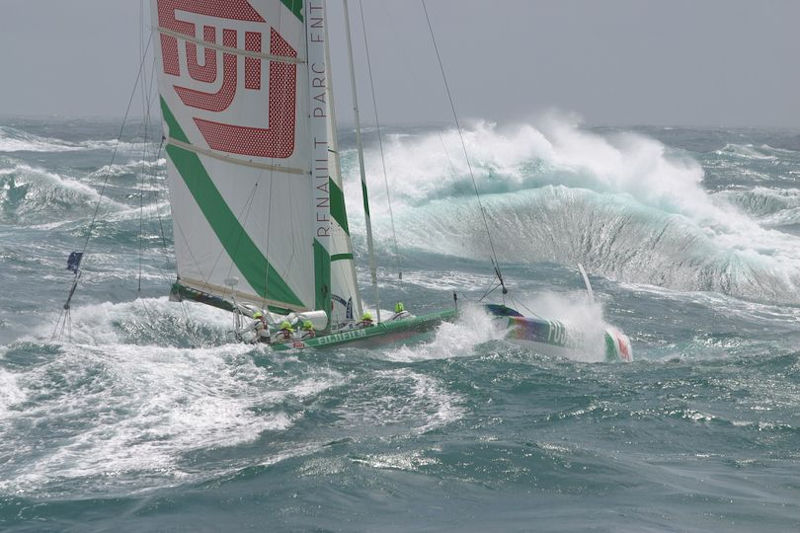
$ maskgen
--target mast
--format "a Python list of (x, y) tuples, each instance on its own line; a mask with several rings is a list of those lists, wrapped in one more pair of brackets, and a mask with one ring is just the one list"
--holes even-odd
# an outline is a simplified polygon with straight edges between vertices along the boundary
[(354, 63), (353, 58), (348, 4), (347, 0), (343, 0), (345, 19), (345, 26), (352, 91), (354, 116), (357, 148), (362, 189), (369, 260), (369, 266), (374, 293), (377, 317), (377, 321), (380, 322), (380, 303), (377, 279), (369, 205), (367, 187), (359, 113)]
[(331, 224), (329, 145), (328, 132), (329, 108), (327, 98), (329, 92), (327, 86), (328, 79), (325, 41), (327, 36), (324, 3), (320, 0), (310, 0), (305, 3), (306, 61), (307, 79), (308, 119), (309, 123), (308, 138), (311, 154), (310, 162), (313, 192), (309, 201), (313, 207), (312, 220), (314, 230), (312, 239), (314, 264), (315, 298), (314, 308), (325, 311), (329, 321), (326, 330), (330, 325), (332, 303), (331, 296), (331, 249), (332, 245)]
[[(352, 245), (349, 233), (349, 228), (343, 190), (341, 163), (338, 141), (333, 84), (332, 63), (330, 57), (330, 42), (328, 33), (327, 10), (327, 0), (323, 0), (322, 4), (326, 16), (325, 27), (325, 56), (327, 75), (328, 127), (329, 170), (331, 175), (331, 212), (333, 225), (338, 225), (339, 231), (333, 231), (331, 267), (331, 281), (332, 295), (335, 301), (343, 293), (350, 294), (353, 300), (350, 317), (345, 316), (345, 320), (351, 319), (356, 316), (360, 317), (362, 312), (362, 305), (360, 293), (358, 287)], [(342, 297), (340, 303), (344, 303), (347, 312), (348, 302)], [(335, 217), (336, 213), (340, 213), (340, 217)]]

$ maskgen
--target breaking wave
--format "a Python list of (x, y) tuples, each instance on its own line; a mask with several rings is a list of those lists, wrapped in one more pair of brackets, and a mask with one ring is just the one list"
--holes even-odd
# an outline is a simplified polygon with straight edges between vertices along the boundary
[(110, 150), (117, 149), (123, 151), (132, 151), (141, 150), (147, 145), (136, 142), (119, 142), (115, 140), (92, 140), (72, 141), (51, 137), (41, 136), (19, 129), (7, 126), (0, 126), (0, 152), (12, 153), (17, 152), (68, 152), (92, 150)]
[(163, 180), (151, 180), (145, 184), (139, 183), (138, 173), (151, 171), (160, 164), (134, 161), (124, 164), (108, 165), (83, 177), (67, 176), (44, 169), (13, 161), (7, 161), (8, 166), (0, 169), (0, 219), (16, 224), (62, 223), (76, 217), (82, 217), (92, 212), (97, 203), (101, 201), (104, 212), (138, 211), (139, 201), (135, 201), (135, 208), (125, 203), (130, 195), (125, 191), (116, 198), (110, 198), (115, 186), (109, 186), (105, 196), (101, 197), (99, 191), (106, 176), (118, 177), (129, 176), (131, 183), (126, 189), (139, 189), (153, 194), (145, 195), (146, 202), (159, 204), (163, 201), (165, 188)]
[(748, 214), (756, 218), (762, 226), (778, 227), (796, 224), (800, 223), (800, 189), (777, 189), (761, 187), (756, 187), (748, 191), (725, 191), (717, 194), (726, 201), (738, 207)]
[[(538, 127), (529, 124), (507, 129), (483, 122), (463, 134), (496, 250), (504, 263), (551, 262), (572, 266), (579, 261), (596, 274), (621, 281), (650, 284), (681, 290), (716, 291), (748, 299), (800, 303), (800, 242), (797, 237), (771, 228), (784, 223), (800, 201), (792, 191), (774, 193), (767, 188), (711, 194), (703, 187), (704, 169), (689, 153), (668, 148), (657, 140), (633, 133), (595, 133), (570, 122), (551, 118)], [(472, 258), (489, 257), (488, 243), (468, 169), (456, 131), (394, 136), (388, 144), (386, 161), (401, 245), (439, 253)], [(392, 230), (388, 226), (385, 194), (378, 193), (372, 203), (379, 234), (388, 240)], [(372, 177), (382, 175), (378, 158), (373, 150), (368, 155)], [(346, 165), (348, 180), (354, 180), (354, 167)], [(750, 152), (737, 148), (735, 153), (761, 154), (755, 149)]]
[(715, 152), (717, 155), (732, 156), (747, 159), (776, 159), (776, 156), (772, 153), (778, 150), (767, 145), (763, 145), (760, 147), (756, 147), (752, 144), (733, 144), (729, 143), (719, 150)]
[[(85, 215), (87, 209), (94, 206), (101, 199), (97, 189), (77, 179), (60, 175), (56, 173), (24, 164), (18, 164), (10, 168), (0, 169), (0, 220), (6, 219), (10, 223), (20, 224), (61, 222), (68, 217)], [(125, 208), (123, 204), (104, 198), (102, 203), (114, 210)]]

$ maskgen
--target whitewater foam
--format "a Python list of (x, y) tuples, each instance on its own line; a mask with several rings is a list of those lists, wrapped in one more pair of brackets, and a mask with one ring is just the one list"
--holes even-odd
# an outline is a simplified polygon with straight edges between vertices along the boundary
[(116, 150), (120, 152), (133, 152), (140, 151), (150, 146), (141, 142), (128, 142), (113, 140), (93, 139), (78, 141), (70, 141), (58, 138), (42, 136), (9, 126), (0, 126), (0, 152), (12, 153), (17, 152), (47, 152), (52, 153), (94, 150)]
[(466, 412), (462, 406), (463, 400), (458, 394), (448, 391), (440, 380), (406, 367), (394, 369), (379, 370), (368, 376), (364, 382), (350, 383), (349, 399), (336, 409), (336, 413), (347, 426), (358, 426), (364, 431), (382, 434), (393, 431), (394, 427), (399, 426), (410, 430), (414, 434), (421, 434), (444, 426), (461, 418)]
[[(713, 290), (753, 299), (800, 302), (800, 243), (796, 236), (770, 228), (787, 222), (786, 217), (766, 223), (756, 219), (724, 194), (710, 195), (703, 187), (704, 169), (686, 153), (668, 148), (658, 141), (630, 132), (602, 134), (582, 129), (573, 122), (551, 118), (537, 128), (529, 124), (506, 129), (482, 122), (464, 134), (494, 243), (501, 261), (524, 262), (550, 261), (566, 265), (584, 263), (591, 271), (617, 280), (656, 284), (682, 290)], [(393, 199), (400, 205), (397, 227), (401, 246), (470, 258), (489, 257), (488, 242), (466, 164), (458, 155), (461, 149), (456, 131), (392, 137), (386, 153)], [(384, 202), (373, 201), (373, 218), (377, 234), (386, 241), (391, 235)], [(351, 160), (347, 180), (356, 179)], [(357, 215), (353, 227), (364, 223)]]
[[(299, 375), (270, 375), (254, 364), (251, 346), (238, 344), (192, 349), (124, 344), (105, 344), (98, 346), (73, 344), (63, 346), (55, 358), (23, 372), (16, 380), (20, 385), (9, 401), (17, 403), (26, 395), (31, 396), (31, 404), (13, 412), (1, 411), (0, 421), (19, 427), (42, 427), (51, 433), (47, 453), (19, 447), (17, 440), (31, 437), (27, 433), (7, 432), (0, 450), (14, 450), (24, 469), (16, 469), (12, 463), (4, 466), (0, 490), (23, 493), (29, 490), (57, 493), (61, 482), (87, 478), (103, 478), (97, 490), (133, 490), (221, 474), (211, 468), (198, 474), (183, 459), (193, 450), (208, 450), (251, 442), (267, 431), (287, 431), (304, 413), (286, 411), (284, 405), (288, 399), (301, 402), (343, 382), (343, 376), (331, 370), (312, 369)], [(226, 471), (237, 468), (234, 463), (224, 466)], [(6, 373), (0, 373), (0, 382), (5, 382)]]
[(69, 213), (80, 213), (85, 215), (88, 208), (102, 202), (104, 209), (119, 210), (128, 207), (107, 197), (101, 198), (99, 192), (91, 186), (84, 183), (79, 179), (62, 175), (25, 164), (19, 163), (10, 168), (0, 169), (0, 204), (5, 212), (11, 212), (16, 223), (27, 223), (44, 218), (51, 222), (54, 217), (57, 222), (64, 222), (65, 215)]
[(458, 320), (453, 322), (444, 322), (437, 327), (435, 337), (431, 342), (411, 347), (405, 345), (385, 352), (382, 357), (392, 361), (407, 362), (469, 356), (474, 355), (476, 346), (489, 341), (503, 339), (506, 334), (506, 329), (493, 320), (490, 315), (477, 305), (464, 305), (461, 310)]

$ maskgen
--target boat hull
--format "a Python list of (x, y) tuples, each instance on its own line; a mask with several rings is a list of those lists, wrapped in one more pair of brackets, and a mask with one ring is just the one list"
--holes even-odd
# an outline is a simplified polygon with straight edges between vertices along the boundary
[[(538, 317), (526, 317), (505, 306), (487, 305), (486, 308), (495, 318), (499, 322), (508, 329), (507, 338), (518, 343), (533, 345), (547, 354), (565, 356), (572, 352), (583, 352), (595, 348), (580, 331), (569, 327), (560, 321), (543, 319)], [(603, 339), (603, 348), (605, 360), (610, 362), (619, 361), (632, 362), (632, 351), (629, 338), (617, 328), (607, 327), (604, 332)]]
[[(393, 321), (386, 321), (369, 327), (355, 328), (303, 340), (296, 340), (286, 343), (273, 343), (270, 347), (279, 351), (295, 349), (332, 347), (345, 344), (353, 346), (368, 348), (403, 342), (413, 342), (423, 339), (441, 322), (455, 320), (458, 314), (455, 309), (442, 311)], [(593, 348), (581, 332), (567, 326), (563, 322), (535, 317), (526, 317), (505, 305), (489, 305), (483, 306), (502, 326), (508, 329), (507, 338), (515, 342), (531, 345), (544, 353), (561, 356), (568, 356), (570, 352), (584, 352)], [(632, 361), (632, 352), (629, 338), (616, 328), (610, 327), (604, 330), (604, 352), (606, 361)], [(235, 305), (225, 300), (175, 283), (172, 289), (171, 300), (190, 300), (230, 311), (235, 310)]]
[(352, 346), (368, 348), (407, 341), (415, 341), (427, 336), (436, 326), (443, 322), (455, 319), (458, 314), (454, 309), (393, 321), (387, 321), (368, 327), (356, 328), (303, 340), (296, 340), (290, 343), (280, 344), (272, 344), (271, 347), (276, 350), (283, 350), (313, 348), (323, 348), (345, 344)]

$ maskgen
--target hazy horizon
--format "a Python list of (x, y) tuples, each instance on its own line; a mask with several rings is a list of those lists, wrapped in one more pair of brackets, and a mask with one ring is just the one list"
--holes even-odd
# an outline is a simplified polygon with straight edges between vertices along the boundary
[[(641, 126), (797, 129), (800, 125), (800, 73), (793, 65), (795, 52), (800, 49), (800, 33), (793, 28), (800, 17), (800, 2), (725, 0), (663, 2), (632, 0), (540, 2), (513, 0), (500, 9), (476, 0), (427, 0), (427, 4), (460, 121), (481, 120), (503, 124), (526, 123), (555, 109), (564, 116), (579, 116), (587, 126)], [(150, 30), (149, 2), (75, 0), (67, 4), (46, 0), (7, 0), (0, 24), (0, 44), (6, 52), (0, 62), (5, 76), (0, 103), (0, 116), (8, 118), (122, 119), (134, 85), (144, 44), (139, 35)], [(381, 123), (387, 125), (452, 124), (452, 117), (420, 2), (363, 1)], [(346, 70), (342, 6), (337, 0), (329, 0), (333, 72), (339, 126), (353, 125), (349, 82)], [(357, 0), (350, 2), (363, 125), (374, 124)]]

